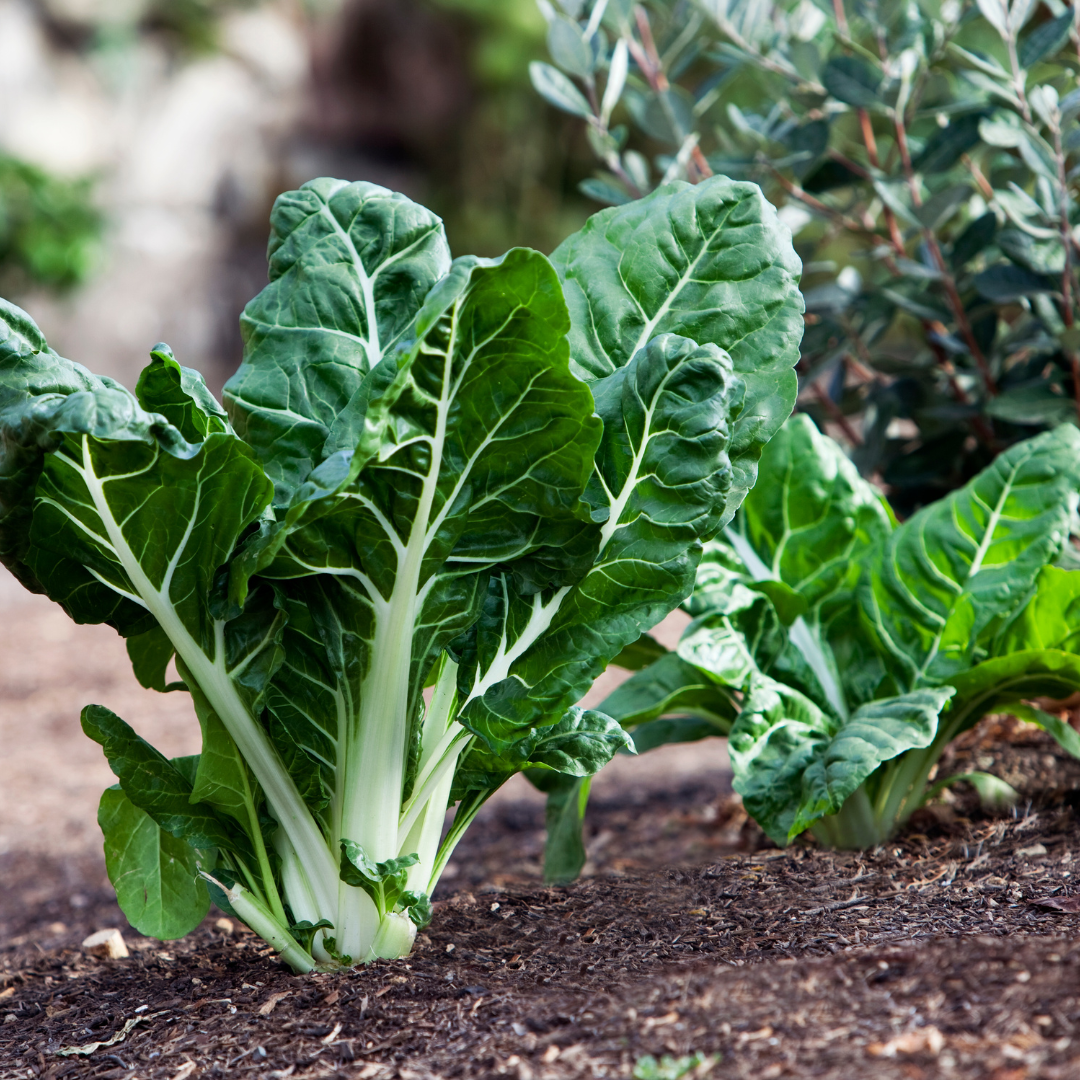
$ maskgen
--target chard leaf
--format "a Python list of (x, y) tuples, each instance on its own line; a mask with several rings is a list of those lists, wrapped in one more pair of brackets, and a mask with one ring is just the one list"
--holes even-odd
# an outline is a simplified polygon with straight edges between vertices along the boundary
[(583, 777), (592, 776), (620, 750), (633, 750), (632, 742), (618, 721), (597, 710), (585, 710), (575, 706), (557, 723), (540, 729), (535, 748), (530, 753), (527, 760), (530, 769), (547, 769), (563, 775)]
[(895, 697), (876, 700), (860, 707), (807, 767), (803, 775), (801, 797), (797, 814), (789, 829), (789, 838), (793, 838), (824, 815), (836, 813), (844, 803), (880, 765), (909, 750), (927, 748), (937, 732), (940, 713), (954, 693), (952, 686), (918, 690)]
[(992, 649), (993, 655), (1003, 656), (1020, 651), (1054, 649), (1070, 652), (1080, 652), (1080, 571), (1061, 569), (1046, 565), (1040, 572), (1030, 599), (1002, 627), (995, 637)]
[[(840, 718), (848, 712), (837, 664), (827, 639), (822, 616), (834, 622), (837, 608), (846, 610), (860, 559), (890, 536), (892, 517), (879, 492), (863, 479), (833, 440), (821, 434), (807, 415), (790, 418), (763, 451), (758, 481), (725, 533), (707, 545), (693, 595), (686, 605), (693, 615), (708, 616), (691, 642), (681, 645), (684, 657), (729, 685), (739, 686), (749, 673), (748, 665), (794, 686)], [(723, 656), (735, 661), (743, 651), (748, 654), (731, 669)], [(770, 597), (766, 606), (753, 594), (756, 590)]]
[(245, 345), (243, 364), (226, 385), (225, 399), (237, 431), (256, 452), (276, 487), (279, 502), (284, 504), (322, 458), (323, 447), (332, 424), (359, 388), (364, 376), (403, 340), (431, 287), (450, 269), (450, 255), (440, 219), (403, 196), (373, 184), (320, 178), (277, 198), (271, 218), (269, 285), (248, 304), (240, 321)]
[[(714, 735), (726, 735), (738, 710), (730, 693), (700, 673), (699, 669), (675, 653), (666, 653), (659, 660), (631, 676), (601, 702), (597, 710), (618, 720), (625, 728), (636, 729), (633, 736), (637, 750), (642, 752), (640, 725), (646, 725), (670, 714), (701, 719), (703, 732)], [(661, 744), (653, 739), (649, 748)]]
[(732, 497), (722, 519), (726, 522), (755, 481), (757, 457), (793, 407), (797, 387), (793, 367), (799, 357), (803, 304), (797, 285), (802, 266), (792, 248), (790, 234), (755, 185), (715, 176), (693, 187), (681, 181), (662, 186), (646, 198), (594, 214), (582, 230), (565, 240), (551, 256), (563, 283), (572, 318), (571, 353), (575, 371), (588, 381), (602, 379), (626, 364), (658, 334), (673, 333), (727, 350), (746, 387), (744, 405), (735, 423), (730, 450), (734, 471)]
[(899, 689), (913, 688), (923, 680), (942, 681), (970, 666), (979, 635), (994, 619), (1008, 615), (1026, 596), (1043, 566), (1052, 561), (1068, 537), (1080, 483), (1080, 432), (1068, 424), (1009, 448), (970, 483), (914, 515), (871, 555), (859, 591), (866, 628)]
[(255, 809), (261, 799), (258, 788), (234, 740), (196, 683), (192, 680), (191, 691), (202, 734), (202, 748), (196, 772), (192, 780), (191, 801), (207, 804), (235, 819), (246, 829), (258, 828)]
[[(319, 867), (318, 888), (328, 894), (334, 861), (258, 719), (268, 679), (280, 660), (281, 622), (265, 589), (254, 590), (244, 606), (223, 603), (216, 578), (247, 530), (262, 517), (272, 498), (272, 487), (248, 447), (229, 431), (212, 431), (201, 444), (191, 444), (160, 414), (146, 412), (133, 395), (107, 380), (66, 394), (56, 392), (56, 370), (76, 367), (40, 350), (30, 354), (0, 354), (7, 409), (0, 412), (3, 470), (14, 464), (23, 474), (21, 499), (32, 508), (25, 561), (35, 583), (79, 622), (109, 622), (127, 636), (142, 635), (157, 625), (167, 635), (183, 665), (186, 683), (200, 688), (238, 746), (279, 821)], [(159, 638), (154, 660), (135, 650), (146, 681), (158, 681), (164, 651)], [(46, 391), (33, 398), (26, 393), (44, 384)], [(32, 471), (23, 463), (36, 457)]]
[(694, 716), (675, 716), (646, 722), (633, 729), (632, 736), (636, 752), (640, 754), (663, 745), (693, 742), (712, 737), (728, 735), (730, 731), (730, 720), (722, 724)]
[(189, 689), (182, 681), (166, 682), (166, 678), (168, 665), (175, 655), (175, 648), (165, 631), (156, 625), (144, 633), (128, 637), (126, 644), (128, 655), (137, 679), (142, 686), (162, 692)]
[(545, 884), (565, 884), (574, 881), (579, 875), (586, 861), (583, 833), (583, 827), (591, 781), (591, 777), (565, 777), (558, 774), (546, 774), (551, 777), (550, 786), (539, 785), (548, 795), (545, 813), (546, 836), (543, 877)]
[(484, 610), (472, 634), (472, 653), (461, 666), (462, 723), (498, 754), (518, 740), (523, 730), (561, 717), (569, 705), (580, 698), (611, 659), (669, 612), (691, 590), (701, 543), (716, 531), (726, 512), (730, 492), (729, 417), (743, 390), (727, 356), (714, 346), (699, 347), (686, 339), (663, 334), (612, 374), (592, 385), (597, 409), (605, 428), (586, 496), (599, 532), (599, 551), (591, 568), (579, 582), (539, 592), (519, 588), (509, 573), (493, 575)]
[(611, 662), (614, 665), (630, 671), (637, 671), (642, 669), (666, 655), (668, 651), (650, 635), (646, 633), (623, 649)]
[[(135, 733), (131, 727), (109, 710), (101, 706), (89, 705), (82, 712), (82, 728), (89, 737), (103, 747), (109, 765), (131, 803), (150, 816), (161, 829), (201, 850), (220, 848), (230, 851), (237, 849), (237, 835), (216, 815), (211, 807), (192, 799), (192, 784), (176, 766)], [(241, 840), (241, 851), (251, 848)]]
[(161, 829), (152, 817), (133, 803), (119, 786), (112, 786), (103, 793), (98, 810), (98, 822), (103, 834), (107, 872), (125, 916), (138, 933), (164, 940), (181, 938), (196, 928), (209, 910), (210, 898), (205, 885), (198, 876), (200, 853), (187, 842)]
[(774, 841), (782, 846), (788, 844), (802, 801), (802, 777), (809, 765), (825, 751), (840, 723), (818, 708), (811, 700), (790, 687), (763, 676), (757, 676), (751, 685), (743, 709), (733, 727), (729, 740), (729, 751), (734, 774), (733, 787), (742, 797), (747, 810)]
[(1080, 689), (1080, 655), (1056, 649), (1035, 649), (1016, 652), (988, 659), (953, 677), (950, 682), (956, 689), (956, 697), (950, 711), (954, 728), (959, 733), (972, 726), (986, 713), (1009, 709), (1020, 699), (1047, 698), (1061, 701)]
[(937, 733), (939, 714), (954, 692), (952, 686), (920, 690), (900, 696), (873, 701), (857, 709), (848, 722), (839, 721), (817, 708), (809, 699), (781, 683), (755, 675), (745, 705), (731, 732), (730, 745), (735, 790), (743, 796), (744, 805), (775, 842), (784, 845), (824, 815), (836, 813), (852, 793), (883, 763), (908, 750), (927, 747)]
[(892, 530), (891, 514), (879, 492), (860, 475), (836, 442), (819, 432), (809, 416), (802, 414), (790, 418), (763, 450), (757, 482), (724, 535), (744, 564), (747, 577), (755, 582), (779, 582), (800, 595), (812, 609), (849, 582), (853, 563), (873, 545), (885, 541)]
[[(234, 596), (241, 596), (252, 571), (277, 580), (295, 628), (289, 631), (289, 666), (281, 671), (268, 698), (279, 745), (292, 742), (320, 766), (324, 796), (340, 766), (341, 737), (361, 762), (377, 753), (390, 776), (402, 776), (407, 797), (413, 772), (422, 687), (439, 653), (476, 620), (492, 568), (498, 564), (532, 588), (583, 572), (596, 545), (582, 497), (601, 431), (588, 388), (570, 373), (565, 333), (569, 323), (559, 282), (546, 258), (519, 248), (494, 262), (463, 258), (425, 301), (415, 342), (384, 359), (330, 436), (336, 450), (298, 493), (284, 517), (254, 540), (251, 555), (234, 569)], [(382, 857), (396, 809), (386, 797), (364, 811), (346, 809), (342, 831), (374, 857)], [(315, 615), (305, 623), (298, 609), (304, 605)], [(380, 410), (379, 423), (370, 423), (371, 409)], [(355, 437), (356, 453), (342, 449)]]
[(1020, 703), (1011, 703), (1007, 710), (1019, 718), (1035, 725), (1052, 735), (1062, 748), (1075, 758), (1080, 758), (1080, 733), (1066, 721), (1043, 710)]
[(167, 343), (158, 343), (151, 351), (151, 362), (141, 373), (136, 389), (136, 396), (144, 409), (160, 414), (177, 429), (185, 440), (193, 444), (201, 442), (210, 434), (224, 432), (233, 433), (225, 411), (209, 391), (200, 372), (179, 365)]
[(341, 842), (341, 857), (340, 866), (341, 880), (348, 885), (360, 888), (369, 895), (376, 905), (381, 916), (394, 911), (400, 901), (405, 897), (409, 868), (419, 861), (416, 853), (379, 862), (370, 859), (359, 844), (344, 838)]
[(633, 750), (631, 739), (616, 720), (600, 712), (573, 706), (557, 723), (534, 727), (498, 754), (490, 752), (482, 742), (473, 744), (458, 767), (451, 799), (455, 801), (469, 791), (494, 790), (516, 773), (527, 768), (530, 777), (543, 791), (548, 789), (542, 778), (548, 774), (582, 777), (592, 776), (620, 750)]

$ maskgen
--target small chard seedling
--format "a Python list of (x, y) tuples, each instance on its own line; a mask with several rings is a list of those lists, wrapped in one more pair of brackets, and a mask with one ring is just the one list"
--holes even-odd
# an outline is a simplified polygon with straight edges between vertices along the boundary
[[(696, 188), (674, 183), (638, 203), (599, 213), (549, 258), (518, 248), (499, 259), (450, 258), (441, 222), (425, 209), (376, 185), (321, 179), (278, 198), (271, 220), (269, 284), (243, 312), (244, 357), (219, 406), (199, 377), (157, 346), (133, 393), (56, 355), (24, 311), (0, 305), (0, 557), (25, 586), (58, 601), (77, 622), (108, 622), (125, 637), (136, 675), (146, 687), (190, 693), (203, 735), (200, 755), (168, 760), (105, 707), (87, 707), (82, 727), (102, 747), (120, 783), (104, 793), (99, 813), (109, 874), (128, 919), (145, 934), (172, 939), (193, 929), (214, 901), (266, 938), (296, 970), (407, 954), (450, 853), (484, 801), (516, 771), (580, 778), (593, 774), (627, 738), (614, 719), (575, 705), (610, 659), (689, 595), (703, 544), (725, 525), (753, 482), (760, 451), (792, 408), (802, 307), (790, 237), (753, 185), (719, 179)], [(444, 837), (445, 810), (457, 811)]]
[[(930, 774), (948, 743), (990, 711), (1007, 711), (1046, 728), (1070, 752), (1080, 757), (1080, 738), (1067, 724), (1027, 703), (1032, 698), (1062, 699), (1080, 688), (1080, 571), (1071, 569), (1080, 469), (1080, 433), (1070, 424), (1016, 444), (968, 484), (898, 526), (880, 494), (857, 473), (840, 448), (803, 415), (790, 418), (762, 455), (758, 482), (733, 520), (706, 548), (693, 593), (683, 606), (695, 617), (674, 653), (652, 646), (651, 661), (599, 707), (633, 729), (639, 751), (666, 742), (729, 733), (735, 787), (747, 808), (774, 841), (783, 845), (808, 828), (830, 847), (865, 848), (883, 842), (927, 799)], [(565, 797), (548, 811), (556, 826), (547, 856), (550, 876), (575, 873), (574, 838), (580, 831), (580, 813), (564, 809)], [(1009, 793), (994, 776), (965, 774), (987, 797)], [(650, 654), (646, 637), (626, 651), (627, 663)], [(582, 784), (566, 777), (560, 790)]]

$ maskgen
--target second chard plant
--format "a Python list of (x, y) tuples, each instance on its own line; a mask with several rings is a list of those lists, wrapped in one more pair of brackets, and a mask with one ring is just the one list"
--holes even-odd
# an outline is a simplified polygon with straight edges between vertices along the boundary
[[(424, 208), (375, 185), (320, 179), (279, 197), (271, 219), (270, 283), (243, 313), (244, 359), (218, 404), (199, 377), (158, 345), (133, 392), (57, 355), (25, 312), (0, 301), (0, 557), (24, 585), (57, 601), (78, 622), (108, 622), (125, 637), (136, 675), (146, 687), (190, 692), (202, 731), (202, 754), (169, 761), (103, 706), (84, 709), (83, 729), (101, 745), (120, 784), (104, 792), (99, 813), (110, 877), (129, 921), (144, 934), (174, 939), (198, 925), (212, 898), (273, 944), (296, 970), (407, 954), (450, 853), (485, 799), (516, 771), (582, 778), (595, 772), (627, 739), (609, 716), (574, 706), (609, 661), (690, 594), (703, 544), (728, 522), (753, 482), (761, 449), (792, 409), (802, 307), (790, 237), (756, 187), (719, 178), (695, 187), (672, 183), (639, 202), (601, 212), (551, 256), (516, 248), (500, 259), (450, 258), (441, 222)], [(456, 803), (456, 817), (443, 838), (444, 811)]]
[[(1076, 532), (1077, 489), (1080, 485), (1080, 433), (1068, 424), (1012, 446), (968, 484), (897, 525), (884, 499), (856, 470), (838, 445), (802, 414), (789, 419), (761, 456), (759, 481), (730, 524), (707, 544), (694, 591), (683, 606), (693, 617), (676, 651), (668, 653), (644, 637), (619, 660), (642, 668), (599, 706), (633, 731), (637, 749), (727, 733), (736, 790), (769, 837), (783, 846), (809, 828), (827, 847), (868, 848), (887, 840), (941, 784), (966, 778), (988, 797), (1015, 794), (994, 777), (979, 772), (953, 776), (930, 786), (935, 766), (951, 741), (989, 712), (1008, 711), (1046, 729), (1072, 754), (1080, 757), (1080, 738), (1064, 721), (1029, 704), (1032, 698), (1063, 699), (1080, 689), (1080, 576), (1069, 534)], [(551, 797), (547, 876), (569, 879), (581, 868), (581, 780), (564, 777)]]

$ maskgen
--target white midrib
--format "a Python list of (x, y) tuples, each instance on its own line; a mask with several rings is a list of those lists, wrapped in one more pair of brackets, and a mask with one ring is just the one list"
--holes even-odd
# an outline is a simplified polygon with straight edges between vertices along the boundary
[(698, 253), (680, 276), (675, 286), (670, 290), (653, 317), (648, 320), (642, 330), (637, 342), (627, 355), (627, 359), (632, 358), (634, 354), (651, 340), (654, 331), (669, 310), (675, 298), (692, 278), (695, 271), (708, 252), (711, 242), (721, 230), (727, 216), (725, 215), (724, 220), (707, 238), (703, 238), (702, 245)]
[[(842, 720), (848, 720), (849, 712), (843, 692), (834, 675), (820, 644), (803, 617), (799, 615), (788, 629), (789, 639), (806, 661), (817, 678), (827, 699)], [(780, 580), (760, 557), (743, 535), (729, 526), (725, 531), (725, 535), (755, 581)]]
[[(1016, 463), (1004, 483), (998, 499), (990, 514), (984, 534), (978, 545), (971, 565), (956, 595), (961, 597), (982, 568), (982, 564), (1004, 511), (1004, 507), (1020, 467), (1026, 461), (1026, 457)], [(948, 623), (947, 615), (935, 637), (925, 660), (918, 670), (918, 675), (923, 678), (939, 652), (941, 640)]]
[(350, 235), (341, 226), (327, 204), (323, 203), (320, 212), (332, 225), (336, 233), (348, 249), (363, 294), (368, 335), (365, 344), (369, 369), (381, 359), (381, 352), (375, 306), (374, 286), (375, 282), (374, 277), (368, 273)]
[(372, 596), (376, 626), (367, 675), (360, 690), (360, 709), (354, 738), (345, 749), (345, 769), (338, 775), (343, 809), (339, 838), (358, 842), (368, 857), (380, 862), (396, 856), (406, 755), (409, 677), (421, 565), (426, 550), (428, 527), (436, 493), (445, 444), (450, 384), (450, 367), (456, 343), (457, 318), (454, 314), (444, 360), (443, 395), (438, 402), (435, 430), (431, 440), (431, 460), (406, 545), (396, 546), (397, 568), (390, 600), (382, 600), (376, 591)]
[[(474, 681), (474, 685), (465, 704), (484, 695), (488, 689), (507, 678), (512, 665), (547, 631), (572, 587), (564, 586), (558, 589), (545, 604), (538, 593), (533, 597), (533, 609), (522, 633), (508, 647), (505, 635), (500, 642), (496, 656), (482, 676)], [(617, 496), (612, 497), (597, 468), (596, 473), (610, 500), (610, 514), (601, 531), (601, 541), (591, 574), (600, 563), (609, 542), (621, 524), (620, 519), (639, 480), (640, 467), (653, 434), (651, 428), (656, 400), (667, 383), (665, 378), (645, 413), (642, 442), (635, 454), (627, 478)]]
[[(304, 865), (313, 871), (310, 880), (318, 901), (325, 911), (334, 911), (337, 871), (319, 830), (264, 732), (251, 717), (225, 669), (223, 649), (213, 661), (208, 657), (180, 620), (167, 594), (168, 580), (163, 591), (154, 587), (125, 539), (105, 497), (103, 481), (95, 474), (87, 440), (84, 435), (82, 477), (117, 557), (147, 609), (157, 620), (230, 734), (263, 790), (274, 815), (285, 830)], [(169, 565), (175, 566), (179, 551)]]

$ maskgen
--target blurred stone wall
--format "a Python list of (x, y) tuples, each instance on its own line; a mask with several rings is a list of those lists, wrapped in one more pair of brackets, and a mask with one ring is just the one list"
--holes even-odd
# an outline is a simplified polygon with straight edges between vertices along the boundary
[(201, 368), (218, 387), (238, 358), (238, 337), (222, 328), (234, 325), (239, 306), (265, 282), (265, 272), (235, 258), (238, 237), (256, 230), (260, 255), (265, 246), (267, 212), (281, 184), (282, 146), (302, 111), (309, 70), (308, 29), (295, 4), (273, 2), (223, 16), (217, 51), (203, 56), (179, 56), (154, 35), (135, 35), (111, 47), (77, 48), (79, 31), (101, 34), (102, 8), (115, 16), (128, 0), (0, 0), (0, 148), (64, 176), (98, 176), (98, 199), (108, 221), (101, 265), (83, 288), (63, 298), (36, 292), (11, 298), (32, 312), (57, 350), (96, 371), (132, 384), (154, 342), (166, 340), (183, 363)]

